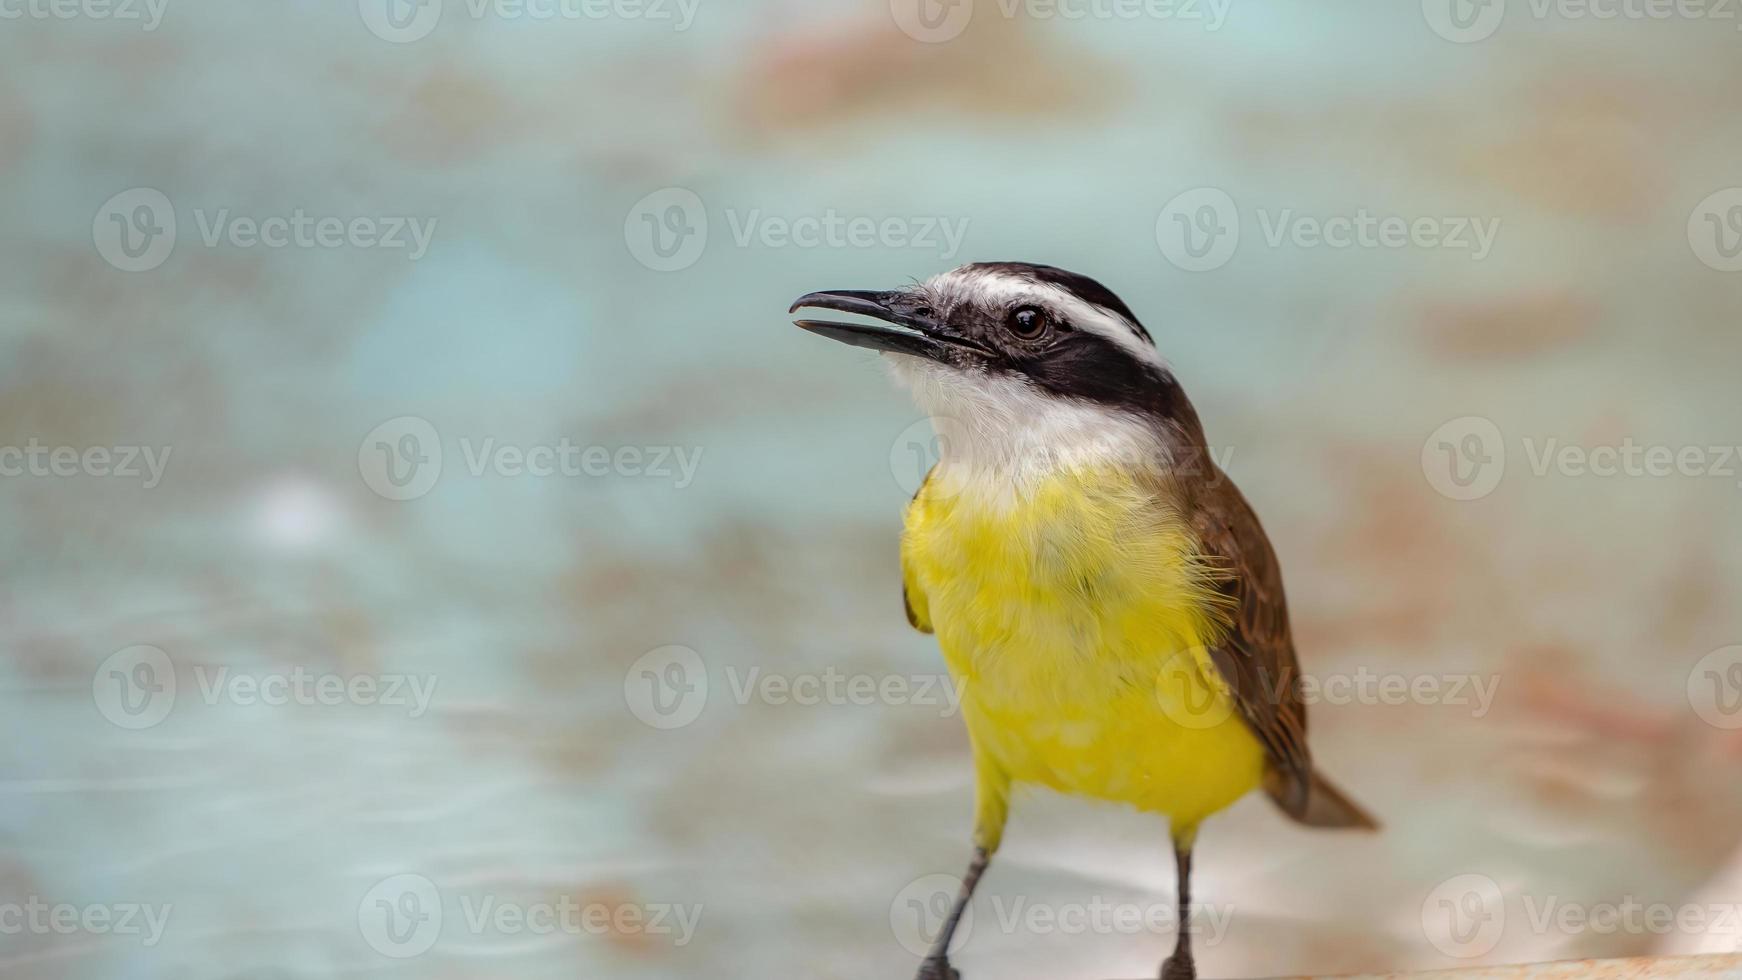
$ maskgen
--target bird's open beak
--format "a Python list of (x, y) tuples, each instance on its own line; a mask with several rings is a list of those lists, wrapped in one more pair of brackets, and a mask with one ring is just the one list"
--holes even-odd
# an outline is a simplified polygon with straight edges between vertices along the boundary
[(879, 351), (906, 354), (941, 361), (949, 360), (954, 353), (973, 348), (961, 339), (949, 336), (929, 310), (914, 303), (910, 295), (900, 291), (831, 290), (809, 293), (795, 301), (788, 312), (808, 307), (864, 315), (883, 322), (876, 324), (861, 324), (803, 319), (795, 321), (798, 326), (817, 334), (856, 346)]

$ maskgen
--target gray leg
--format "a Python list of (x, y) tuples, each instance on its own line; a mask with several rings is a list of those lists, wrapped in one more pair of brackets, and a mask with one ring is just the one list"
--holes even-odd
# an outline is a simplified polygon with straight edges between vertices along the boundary
[(948, 963), (948, 950), (954, 933), (980, 878), (989, 864), (990, 856), (986, 849), (977, 847), (956, 900), (927, 956), (920, 968), (915, 980), (959, 980), (959, 973)]
[(1178, 935), (1174, 952), (1162, 965), (1161, 980), (1196, 980), (1196, 969), (1190, 945), (1188, 926), (1190, 907), (1190, 890), (1189, 881), (1191, 866), (1192, 843), (1195, 833), (1187, 833), (1176, 837), (1175, 845), (1178, 903)]

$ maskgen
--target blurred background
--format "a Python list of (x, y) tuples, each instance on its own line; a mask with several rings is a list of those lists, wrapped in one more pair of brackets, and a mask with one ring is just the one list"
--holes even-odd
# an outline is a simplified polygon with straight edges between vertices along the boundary
[[(1388, 825), (1372, 838), (1307, 833), (1253, 797), (1207, 825), (1198, 843), (1199, 963), (1206, 976), (1257, 976), (1739, 949), (1742, 921), (1742, 618), (1735, 605), (1742, 526), (1742, 189), (1742, 14), (1719, 2), (1090, 0), (378, 0), (245, 4), (200, 0), (0, 0), (0, 974), (21, 977), (906, 977), (969, 855), (970, 759), (934, 642), (903, 621), (896, 568), (900, 511), (931, 459), (930, 428), (869, 355), (801, 334), (785, 308), (814, 288), (884, 288), (978, 259), (1048, 262), (1098, 277), (1136, 308), (1197, 403), (1219, 458), (1263, 516), (1286, 570), (1319, 762)], [(968, 978), (1151, 977), (1172, 945), (1172, 859), (1157, 819), (1036, 791), (1021, 798), (956, 962)]]

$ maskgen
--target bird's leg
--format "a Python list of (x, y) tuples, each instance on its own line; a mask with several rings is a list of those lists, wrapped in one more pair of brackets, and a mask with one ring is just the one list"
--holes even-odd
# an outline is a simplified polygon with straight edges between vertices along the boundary
[(1177, 910), (1178, 932), (1174, 953), (1162, 964), (1161, 980), (1196, 980), (1196, 970), (1190, 943), (1189, 923), (1190, 909), (1190, 877), (1192, 849), (1196, 831), (1195, 827), (1176, 829), (1174, 836), (1177, 878)]
[(916, 980), (959, 980), (959, 975), (948, 962), (950, 943), (978, 882), (988, 866), (992, 855), (998, 850), (1007, 817), (1010, 782), (1003, 770), (975, 746), (976, 793), (975, 804), (974, 857), (963, 879), (959, 894), (930, 950), (921, 965)]
[(957, 898), (918, 972), (915, 980), (959, 980), (959, 974), (948, 962), (949, 946), (959, 922), (970, 900), (980, 878), (989, 864), (990, 855), (985, 848), (976, 846), (973, 859), (963, 879)]

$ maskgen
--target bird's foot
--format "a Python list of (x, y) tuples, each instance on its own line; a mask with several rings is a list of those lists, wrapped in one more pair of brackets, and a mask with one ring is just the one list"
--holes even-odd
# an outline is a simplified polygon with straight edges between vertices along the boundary
[(951, 966), (946, 958), (940, 957), (928, 957), (923, 962), (914, 980), (960, 980), (960, 974)]
[(1182, 955), (1177, 953), (1164, 961), (1161, 973), (1161, 980), (1196, 980), (1195, 962), (1189, 953)]

